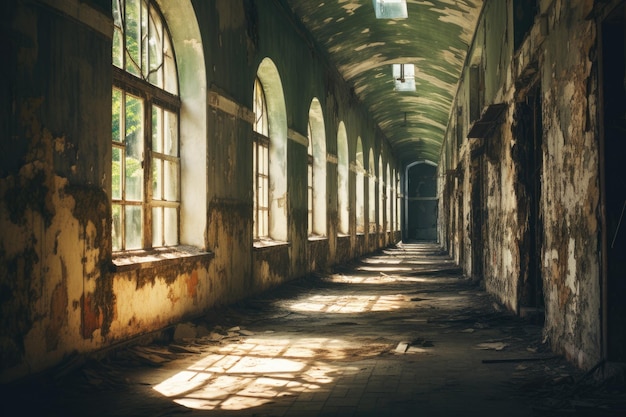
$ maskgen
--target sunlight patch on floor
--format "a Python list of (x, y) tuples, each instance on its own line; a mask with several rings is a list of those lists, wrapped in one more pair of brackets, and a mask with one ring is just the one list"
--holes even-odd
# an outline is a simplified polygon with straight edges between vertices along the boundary
[(184, 407), (201, 410), (239, 410), (251, 408), (274, 402), (280, 397), (288, 396), (292, 397), (304, 392), (313, 392), (334, 381), (336, 376), (348, 372), (357, 372), (358, 368), (328, 365), (328, 361), (345, 359), (353, 348), (347, 343), (341, 340), (328, 338), (313, 338), (287, 339), (279, 337), (269, 338), (249, 338), (243, 343), (234, 343), (222, 346), (217, 346), (206, 356), (153, 387), (153, 389)]
[(374, 311), (392, 311), (403, 307), (406, 301), (403, 296), (387, 295), (382, 296), (372, 295), (353, 295), (351, 296), (313, 296), (309, 297), (303, 301), (292, 304), (290, 308), (297, 311), (333, 313), (358, 313)]

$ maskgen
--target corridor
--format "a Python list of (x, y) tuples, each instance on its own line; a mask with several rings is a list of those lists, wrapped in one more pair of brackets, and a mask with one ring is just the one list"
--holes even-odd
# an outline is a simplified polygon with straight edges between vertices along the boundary
[(180, 324), (157, 335), (88, 358), (76, 357), (43, 375), (24, 381), (3, 392), (1, 412), (5, 417), (29, 414), (43, 416), (294, 416), (493, 416), (623, 415), (626, 404), (625, 394), (613, 394), (607, 381), (595, 387), (591, 377), (551, 352), (542, 342), (540, 318), (519, 318), (506, 312), (474, 282), (464, 277), (451, 259), (434, 244), (399, 244), (354, 262), (337, 266), (332, 273), (292, 281), (273, 291), (214, 311), (191, 322)]

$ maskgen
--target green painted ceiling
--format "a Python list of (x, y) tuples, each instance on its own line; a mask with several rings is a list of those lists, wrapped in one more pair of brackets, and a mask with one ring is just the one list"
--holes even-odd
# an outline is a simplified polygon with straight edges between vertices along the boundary
[[(285, 0), (319, 45), (326, 50), (331, 60), (362, 102), (366, 105), (393, 148), (397, 161), (406, 166), (412, 162), (425, 159), (437, 163), (459, 77), (482, 5), (482, 0), (407, 0), (408, 19), (376, 19), (372, 0)], [(416, 92), (395, 91), (391, 64), (415, 64)]]

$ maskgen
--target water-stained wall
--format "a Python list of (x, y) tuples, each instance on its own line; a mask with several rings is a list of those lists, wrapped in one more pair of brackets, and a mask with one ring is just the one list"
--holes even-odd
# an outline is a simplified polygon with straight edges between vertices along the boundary
[[(601, 298), (600, 213), (598, 71), (596, 22), (590, 18), (594, 1), (537, 1), (535, 9), (524, 9), (535, 14), (533, 19), (519, 17), (514, 7), (519, 1), (486, 1), (460, 87), (442, 155), (441, 175), (455, 180), (440, 180), (442, 196), (450, 196), (439, 213), (445, 220), (439, 235), (463, 266), (466, 274), (476, 277), (475, 270), (481, 271), (480, 279), (485, 288), (512, 311), (522, 314), (530, 307), (545, 313), (544, 333), (553, 350), (564, 355), (581, 367), (590, 368), (602, 358), (601, 325)], [(476, 93), (484, 100), (482, 117), (465, 116)], [(472, 64), (481, 71), (474, 86), (469, 74)], [(524, 22), (531, 22), (527, 32), (513, 32)], [(473, 130), (477, 120), (489, 128)], [(460, 127), (465, 131), (460, 142), (455, 135)], [(466, 197), (471, 195), (481, 200), (467, 204)], [(486, 110), (500, 110), (495, 117)], [(473, 175), (473, 181), (463, 180)]]

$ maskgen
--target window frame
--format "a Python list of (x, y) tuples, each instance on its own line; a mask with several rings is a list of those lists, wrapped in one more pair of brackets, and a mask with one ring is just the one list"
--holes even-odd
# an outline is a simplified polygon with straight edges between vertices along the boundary
[[(111, 189), (111, 197), (112, 211), (116, 206), (120, 207), (119, 230), (120, 230), (119, 245), (112, 241), (114, 253), (172, 247), (180, 245), (181, 231), (181, 215), (182, 175), (180, 110), (182, 104), (179, 95), (180, 90), (177, 63), (171, 35), (167, 23), (158, 6), (153, 0), (136, 0), (141, 18), (148, 17), (146, 37), (149, 41), (150, 30), (155, 30), (160, 39), (161, 50), (156, 74), (160, 74), (160, 86), (153, 84), (155, 71), (143, 70), (144, 63), (149, 69), (152, 63), (149, 42), (139, 44), (139, 53), (141, 60), (138, 76), (125, 69), (128, 55), (126, 36), (127, 14), (125, 0), (113, 0), (115, 11), (115, 3), (122, 9), (122, 28), (114, 20), (114, 32), (121, 37), (114, 36), (114, 46), (112, 50), (112, 89), (121, 92), (123, 103), (127, 94), (137, 98), (143, 102), (142, 121), (143, 152), (141, 162), (143, 177), (142, 182), (141, 201), (129, 201), (125, 194), (125, 161), (120, 162), (120, 197), (115, 199)], [(174, 117), (176, 125), (175, 132), (176, 144), (175, 155), (155, 151), (153, 147), (153, 110), (155, 106), (161, 109), (161, 116), (165, 112), (171, 113)], [(155, 160), (168, 161), (175, 168), (169, 172), (175, 172), (175, 197), (167, 199), (162, 192), (160, 198), (154, 199), (153, 187), (155, 175), (161, 175), (160, 182), (163, 186), (165, 174), (163, 169), (158, 174), (154, 174)], [(126, 206), (140, 206), (142, 217), (138, 247), (128, 245), (127, 230), (124, 215)], [(112, 149), (120, 149), (123, 156), (126, 152), (126, 134), (124, 126), (127, 115), (123, 104), (119, 114), (121, 142), (112, 137)], [(160, 242), (154, 242), (155, 219), (152, 213), (155, 208), (163, 209)], [(165, 212), (167, 208), (175, 210), (175, 231), (168, 233), (165, 227)], [(121, 43), (121, 63), (115, 56), (115, 40)], [(158, 27), (153, 25), (155, 18), (158, 18)], [(166, 60), (169, 60), (168, 67), (170, 72), (166, 71)], [(144, 45), (147, 50), (144, 58)], [(115, 225), (111, 225), (113, 234)], [(166, 243), (166, 234), (170, 239)], [(167, 56), (166, 50), (172, 55)]]
[(253, 237), (254, 241), (258, 241), (270, 238), (269, 232), (270, 212), (270, 194), (269, 190), (270, 184), (269, 156), (271, 143), (269, 135), (269, 122), (267, 102), (262, 82), (257, 75), (255, 80), (253, 92), (253, 112), (255, 115), (255, 121), (253, 127), (253, 190), (254, 194), (253, 199)]

